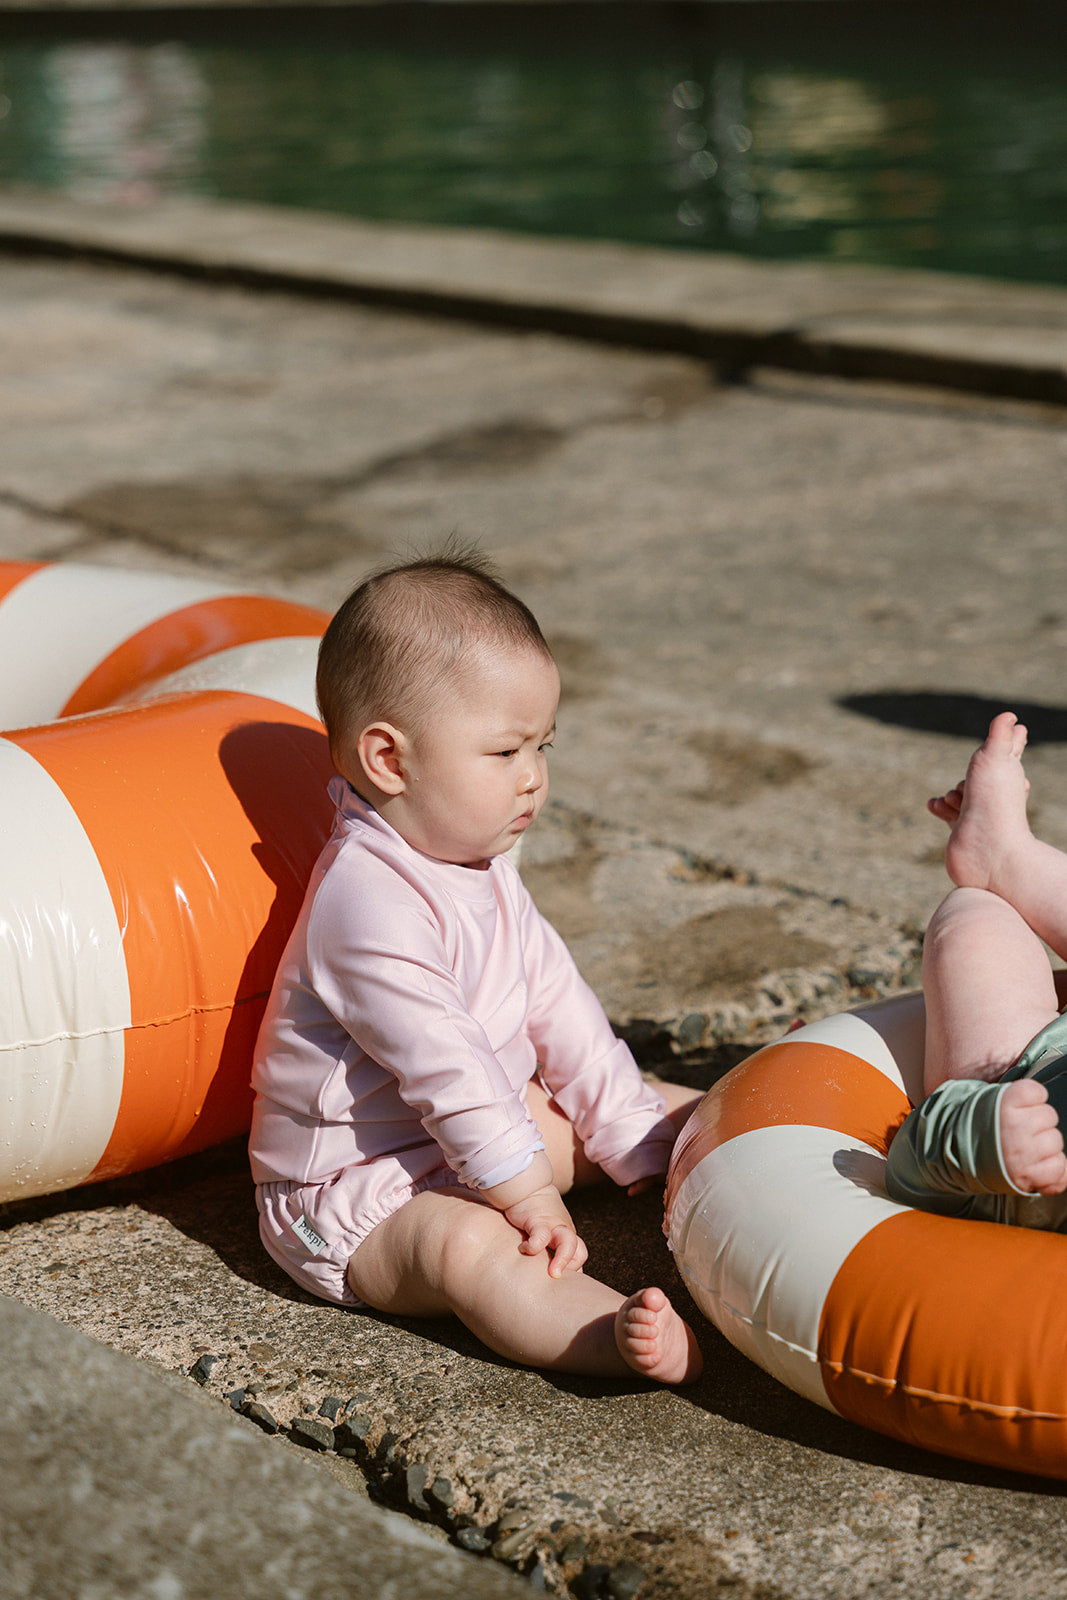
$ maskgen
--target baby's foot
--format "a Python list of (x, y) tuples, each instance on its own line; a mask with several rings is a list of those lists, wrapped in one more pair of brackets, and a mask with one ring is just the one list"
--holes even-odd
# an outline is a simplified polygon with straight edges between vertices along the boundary
[(1028, 733), (1012, 712), (1005, 712), (994, 718), (985, 741), (971, 758), (965, 780), (949, 793), (928, 802), (928, 809), (952, 827), (945, 854), (946, 871), (957, 886), (996, 890), (1006, 865), (1019, 848), (1033, 842), (1026, 816), (1026, 799), (1029, 789), (1021, 759)]
[(628, 1299), (616, 1314), (615, 1329), (616, 1344), (625, 1361), (640, 1375), (668, 1384), (675, 1384), (693, 1381), (700, 1375), (703, 1363), (695, 1337), (687, 1324), (675, 1311), (661, 1289), (653, 1287), (639, 1292)]
[(998, 1109), (1000, 1125), (1001, 1157), (1005, 1171), (1016, 1187), (1026, 1193), (1043, 1194), (1061, 1193), (1067, 1186), (1067, 1158), (1056, 1112), (1049, 1103), (1046, 1087), (1032, 1079), (1024, 1078), (1011, 1082), (1003, 1088)]

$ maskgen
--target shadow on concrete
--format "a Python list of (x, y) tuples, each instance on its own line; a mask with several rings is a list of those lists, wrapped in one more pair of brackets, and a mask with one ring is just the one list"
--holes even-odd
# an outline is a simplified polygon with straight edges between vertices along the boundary
[[(706, 1414), (711, 1431), (706, 1447), (714, 1453), (720, 1428), (742, 1428), (755, 1439), (777, 1440), (846, 1463), (860, 1463), (935, 1482), (1032, 1494), (1048, 1501), (1067, 1497), (1067, 1484), (939, 1456), (863, 1428), (818, 1407), (779, 1384), (737, 1351), (703, 1316), (689, 1296), (661, 1238), (661, 1197), (654, 1193), (633, 1200), (606, 1188), (572, 1195), (571, 1211), (590, 1248), (589, 1271), (625, 1295), (642, 1283), (659, 1283), (695, 1328), (706, 1360), (700, 1382), (677, 1393), (679, 1400)], [(243, 1139), (153, 1170), (54, 1195), (0, 1207), (0, 1230), (59, 1213), (133, 1205), (163, 1218), (180, 1233), (211, 1250), (231, 1273), (275, 1298), (350, 1316), (299, 1289), (268, 1257), (260, 1244), (253, 1188)], [(480, 1368), (507, 1372), (516, 1366), (490, 1352), (454, 1318), (409, 1319), (364, 1313), (373, 1323), (402, 1331)], [(606, 1401), (657, 1386), (635, 1379), (606, 1379), (542, 1372), (542, 1380), (559, 1393), (580, 1401)]]
[(713, 1374), (685, 1393), (692, 1403), (722, 1419), (759, 1433), (851, 1462), (860, 1462), (905, 1474), (945, 1482), (1036, 1493), (1058, 1499), (1067, 1494), (1067, 1485), (1025, 1473), (1015, 1473), (929, 1452), (863, 1428), (802, 1399), (758, 1369), (705, 1323), (700, 1334), (706, 1360)]
[(260, 1242), (253, 1184), (248, 1166), (246, 1141), (243, 1137), (151, 1169), (52, 1194), (0, 1205), (0, 1235), (21, 1225), (71, 1213), (84, 1214), (133, 1206), (162, 1218), (189, 1239), (207, 1246), (234, 1275), (277, 1296), (307, 1304), (322, 1304), (296, 1286), (267, 1255)]
[(974, 694), (934, 691), (887, 690), (843, 696), (836, 702), (840, 707), (881, 723), (922, 731), (956, 736), (978, 743), (986, 737), (991, 719), (1001, 711), (1013, 710), (1029, 731), (1029, 746), (1067, 742), (1067, 707), (1022, 701), (1011, 697), (996, 699)]
[[(671, 1257), (665, 1250), (660, 1229), (661, 1197), (653, 1193), (632, 1201), (608, 1191), (590, 1191), (571, 1197), (570, 1208), (590, 1250), (589, 1271), (622, 1293), (631, 1293), (639, 1282), (658, 1283), (698, 1334), (706, 1370), (697, 1384), (677, 1392), (689, 1403), (723, 1422), (850, 1462), (859, 1462), (938, 1481), (1034, 1493), (1053, 1500), (1067, 1496), (1067, 1484), (1028, 1474), (1016, 1473), (939, 1455), (889, 1438), (822, 1409), (777, 1382), (733, 1347), (704, 1316), (689, 1295)], [(546, 1374), (547, 1381), (562, 1392), (588, 1398), (632, 1391), (633, 1384)]]

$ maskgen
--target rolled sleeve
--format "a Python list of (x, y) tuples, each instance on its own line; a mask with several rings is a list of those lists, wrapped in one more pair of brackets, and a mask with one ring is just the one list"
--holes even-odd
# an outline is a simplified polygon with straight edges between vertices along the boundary
[(892, 1142), (887, 1163), (887, 1189), (892, 1199), (904, 1204), (951, 1215), (971, 1215), (975, 1196), (1022, 1194), (1004, 1171), (999, 1133), (999, 1101), (1005, 1085), (969, 1080), (953, 1080), (940, 1086), (905, 1119)]

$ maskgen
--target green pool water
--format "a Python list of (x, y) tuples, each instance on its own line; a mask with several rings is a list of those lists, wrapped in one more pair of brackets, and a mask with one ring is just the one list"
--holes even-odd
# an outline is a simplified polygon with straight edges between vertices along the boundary
[(857, 260), (1067, 283), (1067, 7), (1055, 0), (960, 4), (955, 0), (754, 0), (750, 3), (449, 4), (427, 3), (319, 9), (0, 15), (0, 183), (44, 185), (82, 196), (140, 203), (161, 194), (187, 193), (318, 208), (372, 218), (491, 227), (783, 258)]

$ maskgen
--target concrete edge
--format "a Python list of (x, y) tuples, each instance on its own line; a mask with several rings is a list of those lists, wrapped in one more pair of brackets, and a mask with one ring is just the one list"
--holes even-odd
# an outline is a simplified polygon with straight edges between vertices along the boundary
[(364, 1592), (420, 1600), (516, 1600), (527, 1589), (520, 1578), (496, 1562), (479, 1561), (405, 1518), (360, 1498), (207, 1397), (8, 1297), (0, 1297), (5, 1360), (0, 1376), (0, 1446), (3, 1452), (4, 1596), (75, 1600), (88, 1595), (181, 1595), (186, 1600), (215, 1600), (220, 1595), (255, 1594), (263, 1600), (312, 1600)]
[(0, 191), (0, 251), (111, 263), (266, 290), (281, 290), (525, 331), (547, 332), (607, 344), (687, 355), (716, 364), (726, 377), (741, 377), (752, 367), (768, 367), (808, 374), (936, 386), (976, 394), (1067, 405), (1067, 289), (1004, 283), (917, 271), (769, 261), (625, 245), (371, 222), (293, 209), (185, 199), (162, 200), (143, 207), (89, 204), (44, 192)]

